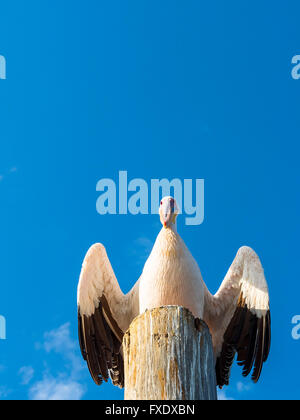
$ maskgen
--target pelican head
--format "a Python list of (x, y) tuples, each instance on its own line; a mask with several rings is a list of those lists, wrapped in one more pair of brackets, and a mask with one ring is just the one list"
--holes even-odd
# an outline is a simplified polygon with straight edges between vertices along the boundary
[(176, 219), (179, 212), (179, 210), (176, 201), (173, 197), (167, 196), (162, 199), (159, 210), (160, 218), (161, 222), (165, 229), (166, 228), (171, 228), (176, 225)]

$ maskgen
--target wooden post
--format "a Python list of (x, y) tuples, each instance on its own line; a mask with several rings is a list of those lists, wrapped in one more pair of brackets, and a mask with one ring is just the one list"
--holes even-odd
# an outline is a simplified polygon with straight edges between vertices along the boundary
[(217, 400), (214, 356), (212, 346), (211, 336), (207, 326), (203, 321), (195, 320), (191, 312), (182, 307), (172, 306), (166, 306), (145, 312), (135, 319), (124, 336), (123, 344), (125, 373), (125, 400)]

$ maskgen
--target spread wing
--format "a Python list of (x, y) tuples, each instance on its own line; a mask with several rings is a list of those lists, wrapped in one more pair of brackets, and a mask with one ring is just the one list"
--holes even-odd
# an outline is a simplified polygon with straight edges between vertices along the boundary
[(217, 384), (221, 387), (229, 384), (230, 371), (236, 352), (238, 364), (243, 367), (243, 376), (247, 376), (253, 368), (252, 379), (256, 383), (260, 376), (263, 364), (267, 359), (270, 348), (271, 327), (270, 322), (269, 295), (263, 269), (259, 259), (255, 252), (250, 247), (241, 247), (238, 252), (217, 293), (213, 297), (206, 288), (205, 298), (204, 319), (211, 331), (216, 359), (216, 368)]
[(100, 385), (103, 381), (107, 381), (110, 376), (114, 385), (124, 387), (124, 372), (122, 350), (121, 346), (123, 335), (138, 312), (138, 282), (126, 296), (122, 293), (103, 245), (95, 244), (89, 250), (84, 260), (79, 280), (77, 297), (79, 341), (82, 354), (87, 363), (91, 375), (96, 384)]

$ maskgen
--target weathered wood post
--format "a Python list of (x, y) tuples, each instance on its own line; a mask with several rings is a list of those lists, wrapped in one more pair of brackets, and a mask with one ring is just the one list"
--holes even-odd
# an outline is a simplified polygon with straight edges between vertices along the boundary
[(195, 319), (190, 311), (182, 307), (172, 306), (166, 306), (145, 312), (135, 319), (126, 333), (123, 340), (125, 375), (125, 400), (217, 400), (214, 360), (211, 337), (209, 330), (205, 323), (198, 320), (195, 326)]

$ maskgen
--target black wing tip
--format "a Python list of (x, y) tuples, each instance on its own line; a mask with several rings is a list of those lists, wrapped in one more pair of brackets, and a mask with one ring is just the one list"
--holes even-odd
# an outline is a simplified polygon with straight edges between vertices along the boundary
[(87, 363), (89, 371), (94, 382), (97, 386), (101, 386), (104, 382), (108, 382), (109, 376), (112, 380), (113, 384), (122, 388), (124, 387), (124, 363), (120, 351), (121, 343), (110, 328), (103, 313), (103, 307), (100, 300), (99, 306), (91, 316), (82, 315), (78, 306), (78, 334), (80, 347), (83, 358)]
[(83, 332), (82, 317), (80, 313), (80, 309), (78, 305), (78, 336), (79, 344), (82, 356), (85, 361), (87, 360), (87, 354), (85, 345), (84, 340)]
[(243, 377), (247, 377), (252, 370), (251, 380), (256, 384), (260, 377), (263, 365), (266, 361), (268, 357), (270, 349), (271, 333), (271, 326), (270, 309), (260, 318), (249, 310), (245, 301), (241, 293), (238, 301), (238, 305), (231, 321), (224, 335), (224, 342), (222, 347), (221, 354), (217, 359), (216, 364), (216, 371), (217, 385), (221, 387), (229, 384), (230, 371), (236, 354), (238, 354), (237, 360), (239, 366), (243, 367), (242, 374)]

